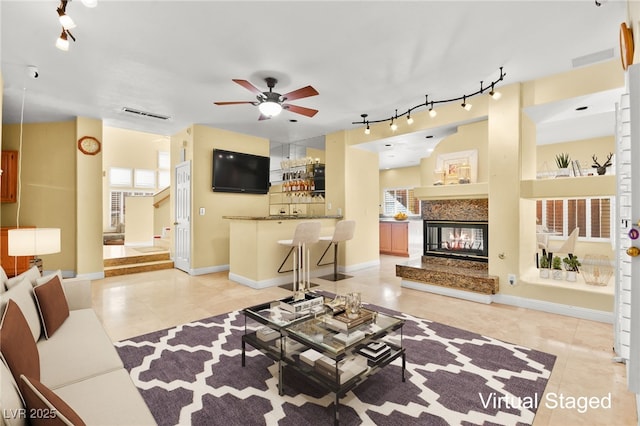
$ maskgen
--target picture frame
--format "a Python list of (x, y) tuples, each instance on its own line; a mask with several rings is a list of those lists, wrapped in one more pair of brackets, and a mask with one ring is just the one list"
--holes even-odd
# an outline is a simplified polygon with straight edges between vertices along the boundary
[(478, 170), (477, 166), (478, 160), (478, 150), (468, 150), (443, 154), (438, 155), (436, 162), (436, 170), (442, 170), (445, 174), (445, 184), (450, 184), (459, 183), (459, 180), (463, 178), (459, 175), (460, 167), (464, 165), (468, 165), (470, 169), (469, 172), (469, 182), (463, 182), (466, 183), (476, 183)]

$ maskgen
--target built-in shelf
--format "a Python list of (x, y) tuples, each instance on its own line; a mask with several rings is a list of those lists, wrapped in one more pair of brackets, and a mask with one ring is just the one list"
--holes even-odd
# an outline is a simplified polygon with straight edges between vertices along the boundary
[(563, 178), (526, 180), (521, 181), (521, 197), (531, 199), (558, 198), (595, 197), (601, 197), (612, 196), (616, 194), (616, 175), (604, 175), (602, 176), (564, 177)]
[(555, 280), (551, 278), (540, 278), (539, 275), (538, 270), (534, 268), (522, 275), (521, 280), (529, 285), (543, 286), (591, 293), (609, 296), (614, 296), (614, 277), (612, 277), (608, 285), (604, 286), (591, 285), (586, 283), (582, 274), (577, 274), (577, 282), (571, 282), (564, 280)]
[(488, 183), (473, 183), (471, 184), (458, 184), (442, 185), (422, 187), (418, 187), (414, 189), (414, 194), (418, 199), (425, 200), (461, 199), (475, 199), (488, 198)]

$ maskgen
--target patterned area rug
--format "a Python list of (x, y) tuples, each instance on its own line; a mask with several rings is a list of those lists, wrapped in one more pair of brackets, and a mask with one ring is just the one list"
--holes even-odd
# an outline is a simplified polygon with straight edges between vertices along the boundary
[[(449, 326), (376, 307), (372, 308), (404, 318), (403, 341), (406, 351), (406, 382), (401, 382), (401, 359), (397, 360), (366, 380), (342, 398), (339, 413), (341, 425), (393, 425), (500, 424), (504, 425), (531, 424), (555, 362), (555, 356)], [(237, 311), (118, 342), (116, 348), (159, 425), (189, 424), (200, 425), (328, 425), (333, 423), (334, 396), (291, 369), (284, 370), (284, 396), (278, 394), (277, 363), (248, 345), (246, 367), (241, 367), (241, 337), (244, 332), (244, 316)]]

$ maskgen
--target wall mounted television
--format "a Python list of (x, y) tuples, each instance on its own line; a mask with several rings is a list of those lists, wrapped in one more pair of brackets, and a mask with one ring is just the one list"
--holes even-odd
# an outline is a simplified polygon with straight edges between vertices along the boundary
[(261, 156), (218, 149), (213, 149), (213, 156), (212, 188), (214, 192), (225, 192), (255, 194), (267, 194), (270, 186), (270, 158)]

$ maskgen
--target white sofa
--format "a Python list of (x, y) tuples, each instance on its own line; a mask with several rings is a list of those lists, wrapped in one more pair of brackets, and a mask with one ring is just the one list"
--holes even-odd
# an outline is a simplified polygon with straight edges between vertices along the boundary
[(27, 415), (40, 416), (50, 414), (56, 411), (37, 410), (25, 405), (26, 396), (21, 395), (18, 383), (25, 382), (24, 376), (15, 377), (10, 369), (7, 354), (8, 349), (14, 345), (21, 348), (22, 342), (7, 342), (1, 326), (10, 331), (10, 326), (4, 324), (8, 302), (13, 299), (12, 312), (16, 312), (15, 305), (19, 307), (34, 337), (40, 368), (39, 381), (61, 399), (88, 425), (152, 425), (156, 423), (146, 404), (132, 381), (112, 343), (91, 306), (91, 282), (87, 280), (63, 279), (58, 275), (68, 306), (68, 315), (53, 333), (45, 333), (47, 325), (40, 308), (43, 304), (35, 298), (35, 288), (48, 282), (53, 276), (40, 277), (36, 267), (9, 281), (0, 266), (0, 312), (3, 322), (0, 326), (0, 338), (4, 345), (0, 349), (3, 356), (0, 365), (0, 410), (3, 425), (28, 425)]

